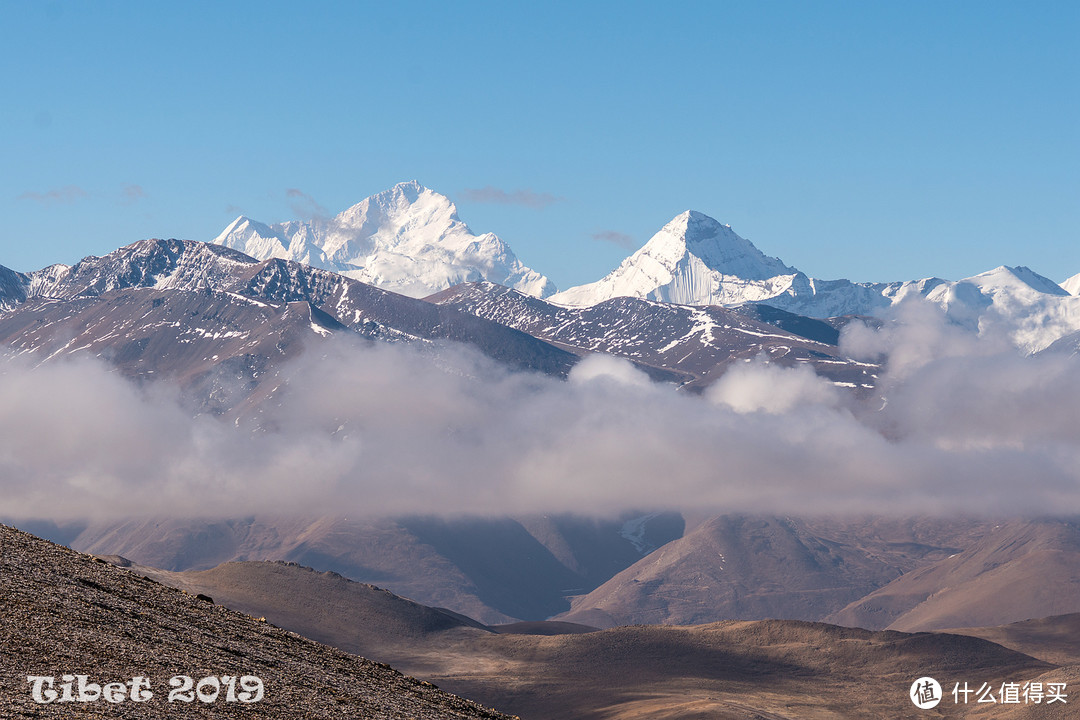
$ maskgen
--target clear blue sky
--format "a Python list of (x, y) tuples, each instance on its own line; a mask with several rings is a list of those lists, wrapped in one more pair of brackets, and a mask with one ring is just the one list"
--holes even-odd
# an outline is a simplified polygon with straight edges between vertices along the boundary
[[(497, 232), (529, 264), (564, 288), (598, 278), (630, 252), (602, 236), (638, 246), (677, 213), (692, 207), (727, 223), (766, 252), (817, 277), (899, 281), (933, 275), (956, 279), (1001, 265), (1026, 265), (1058, 281), (1080, 270), (1080, 2), (857, 2), (555, 3), (0, 2), (0, 213), (0, 263), (22, 271), (102, 253), (149, 236), (209, 240), (240, 212), (269, 223), (303, 216), (311, 207), (289, 189), (300, 190), (332, 214), (401, 180), (414, 179), (453, 198), (473, 230)], [(466, 191), (490, 187), (531, 203), (491, 203)]]

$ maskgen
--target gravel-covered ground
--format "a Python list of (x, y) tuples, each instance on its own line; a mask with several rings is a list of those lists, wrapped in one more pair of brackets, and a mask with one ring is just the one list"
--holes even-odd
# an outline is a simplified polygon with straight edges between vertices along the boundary
[[(42, 717), (105, 718), (176, 718), (191, 717), (404, 719), (503, 718), (510, 717), (444, 692), (385, 666), (314, 642), (268, 624), (15, 529), (0, 525), (0, 718)], [(151, 699), (134, 703), (127, 688), (120, 703), (105, 700), (61, 702), (63, 675), (87, 675), (87, 682), (103, 686), (146, 677)], [(196, 683), (212, 675), (223, 688), (214, 701), (169, 702), (171, 677), (188, 676)], [(228, 681), (220, 677), (256, 676), (264, 686), (264, 697), (256, 702), (241, 702), (243, 688), (235, 684), (235, 701), (228, 701)], [(28, 676), (54, 677), (58, 700), (44, 705), (35, 702)], [(215, 681), (207, 681), (201, 687), (204, 698), (213, 697)]]

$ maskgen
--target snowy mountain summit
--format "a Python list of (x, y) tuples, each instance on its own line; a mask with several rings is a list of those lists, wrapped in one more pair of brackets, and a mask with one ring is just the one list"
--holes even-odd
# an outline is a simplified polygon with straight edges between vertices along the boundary
[(329, 219), (265, 224), (240, 216), (211, 242), (237, 250), (261, 260), (278, 258), (305, 263), (408, 296), (423, 297), (463, 282), (487, 280), (536, 296), (545, 298), (557, 290), (550, 280), (522, 264), (505, 242), (491, 232), (476, 236), (458, 216), (456, 207), (448, 198), (411, 180), (368, 198)]
[(1068, 293), (1080, 290), (1080, 275), (1066, 282), (1065, 289), (1026, 267), (1001, 267), (957, 282), (932, 278), (906, 282), (874, 283), (816, 279), (765, 254), (725, 225), (699, 212), (688, 211), (678, 215), (608, 275), (595, 282), (566, 290), (550, 297), (552, 302), (573, 306), (591, 306), (621, 296), (688, 305), (736, 305), (762, 303), (797, 314), (817, 318), (851, 315), (878, 316), (904, 298), (919, 296), (939, 306), (951, 322), (979, 334), (991, 330), (1006, 333), (1017, 347), (1028, 352), (1039, 351), (1065, 335), (1080, 330), (1080, 297)]
[(798, 271), (785, 265), (777, 258), (766, 256), (751, 243), (738, 235), (731, 228), (701, 213), (689, 210), (671, 220), (640, 249), (621, 263), (613, 272), (596, 282), (570, 289), (551, 297), (552, 301), (569, 305), (588, 306), (616, 297), (625, 296), (681, 304), (708, 305), (729, 305), (774, 297), (788, 287)]
[(1062, 288), (1072, 295), (1080, 295), (1080, 273), (1069, 278), (1060, 284)]

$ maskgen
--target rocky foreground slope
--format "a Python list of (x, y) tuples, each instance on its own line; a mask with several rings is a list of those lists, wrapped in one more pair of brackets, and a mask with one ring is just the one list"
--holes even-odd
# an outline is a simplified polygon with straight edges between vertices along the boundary
[[(506, 718), (510, 717), (455, 696), (380, 664), (330, 648), (202, 599), (8, 527), (0, 525), (0, 718), (66, 717), (155, 718), (178, 712), (187, 717), (341, 718), (439, 720), (454, 718)], [(64, 674), (88, 676), (86, 682), (102, 686), (112, 700), (62, 702)], [(56, 701), (46, 705), (35, 702), (28, 676), (55, 678)], [(192, 702), (170, 702), (170, 677), (192, 677)], [(265, 690), (260, 701), (236, 679), (230, 694), (228, 678), (248, 678), (246, 687), (253, 688), (257, 677)], [(111, 683), (130, 683), (125, 691), (103, 687)], [(48, 684), (41, 681), (41, 696), (48, 700)], [(77, 678), (70, 694), (79, 694)], [(136, 703), (131, 696), (148, 698)]]

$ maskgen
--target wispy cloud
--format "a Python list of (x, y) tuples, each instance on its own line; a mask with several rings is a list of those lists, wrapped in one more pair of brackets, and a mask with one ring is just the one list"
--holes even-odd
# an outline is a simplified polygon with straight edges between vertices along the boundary
[(612, 230), (604, 230), (591, 235), (592, 239), (603, 242), (610, 243), (625, 249), (632, 250), (637, 248), (637, 242), (632, 236)]
[(462, 191), (462, 198), (470, 202), (515, 205), (539, 209), (541, 209), (560, 201), (564, 199), (548, 193), (540, 193), (527, 189), (508, 192), (502, 189), (488, 186), (480, 189), (466, 189)]
[(129, 205), (133, 204), (146, 197), (146, 193), (140, 185), (135, 184), (131, 184), (124, 187), (122, 194), (124, 204)]
[(18, 200), (30, 200), (48, 206), (59, 204), (69, 204), (81, 199), (87, 197), (88, 193), (83, 189), (75, 185), (68, 185), (61, 188), (55, 188), (44, 192), (32, 191), (25, 192), (18, 196)]
[(309, 194), (297, 188), (287, 188), (286, 193), (290, 208), (299, 219), (306, 220), (324, 220), (330, 218), (330, 213)]

